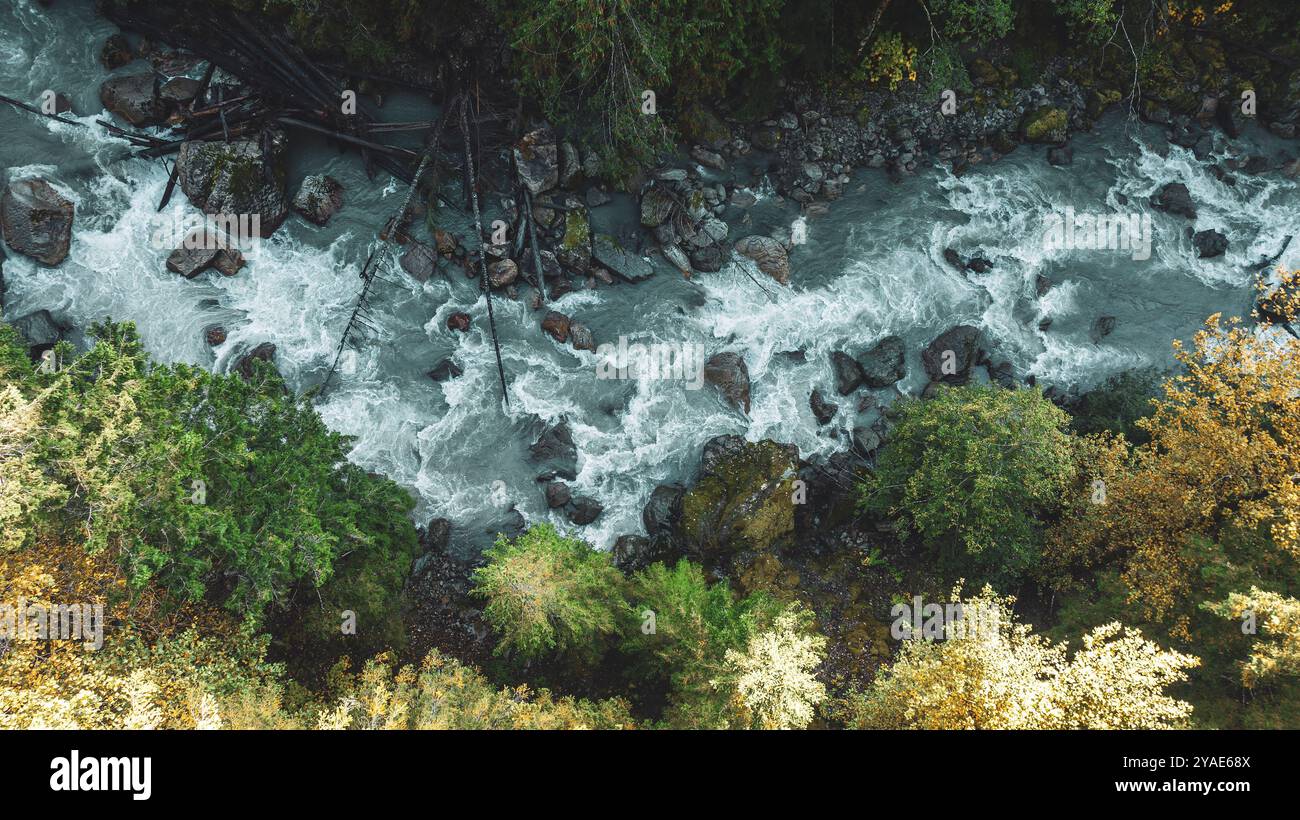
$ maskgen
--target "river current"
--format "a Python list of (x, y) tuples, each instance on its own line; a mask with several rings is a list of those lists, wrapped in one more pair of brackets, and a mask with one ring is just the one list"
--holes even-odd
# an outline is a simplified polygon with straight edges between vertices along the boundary
[[(888, 334), (907, 341), (909, 375), (898, 387), (913, 393), (926, 385), (919, 353), (938, 334), (958, 323), (981, 327), (992, 358), (1057, 389), (1082, 391), (1127, 368), (1171, 365), (1171, 340), (1188, 338), (1211, 312), (1243, 315), (1250, 310), (1254, 272), (1300, 229), (1300, 190), (1279, 174), (1237, 174), (1231, 186), (1157, 130), (1112, 113), (1093, 132), (1073, 136), (1074, 164), (1054, 168), (1041, 147), (1027, 146), (959, 177), (936, 165), (891, 184), (882, 171), (859, 171), (827, 214), (807, 217), (740, 170), (756, 197), (748, 225), (731, 223), (731, 239), (784, 227), (802, 241), (791, 251), (791, 285), (782, 289), (744, 261), (688, 281), (659, 259), (652, 280), (567, 293), (550, 306), (591, 327), (597, 342), (687, 342), (744, 355), (752, 382), (752, 407), (746, 417), (709, 389), (693, 390), (681, 381), (597, 379), (597, 357), (546, 337), (526, 297), (493, 299), (510, 402), (501, 401), (484, 300), (477, 283), (453, 267), (419, 284), (390, 259), (373, 302), (372, 324), (316, 406), (330, 427), (355, 437), (352, 461), (392, 478), (418, 498), (416, 521), (449, 517), (459, 544), (478, 545), (512, 505), (529, 521), (564, 520), (548, 508), (527, 449), (544, 424), (568, 419), (579, 454), (574, 493), (595, 497), (606, 509), (583, 536), (604, 549), (620, 534), (641, 532), (640, 512), (655, 484), (690, 479), (705, 440), (724, 433), (795, 443), (804, 457), (826, 456), (847, 446), (851, 430), (874, 416), (835, 394), (830, 353), (860, 353)], [(368, 180), (355, 153), (343, 153), (310, 135), (292, 133), (289, 192), (309, 173), (328, 173), (344, 184), (344, 208), (323, 228), (294, 216), (247, 255), (248, 265), (231, 279), (206, 273), (191, 281), (165, 270), (167, 250), (150, 242), (168, 173), (162, 162), (131, 157), (128, 147), (93, 123), (101, 117), (99, 46), (116, 28), (93, 15), (90, 2), (63, 2), (42, 10), (29, 0), (0, 0), (0, 93), (35, 101), (46, 88), (67, 94), (86, 129), (51, 122), (0, 105), (0, 155), (6, 180), (41, 174), (76, 205), (71, 255), (55, 269), (9, 252), (5, 319), (43, 308), (77, 329), (108, 317), (136, 322), (151, 356), (224, 370), (258, 342), (275, 343), (277, 365), (293, 389), (306, 391), (324, 379), (361, 284), (357, 273), (407, 189), (384, 175)], [(1081, 213), (1150, 214), (1153, 236), (1150, 259), (1136, 260), (1128, 252), (1044, 248), (1043, 215), (1069, 206)], [(1219, 229), (1231, 243), (1224, 257), (1199, 259), (1185, 231), (1189, 221), (1150, 209), (1149, 196), (1171, 180), (1186, 183), (1199, 212), (1196, 229)], [(1232, 146), (1217, 133), (1214, 160), (1250, 153), (1275, 157), (1287, 147), (1252, 125)], [(620, 232), (635, 222), (632, 198), (616, 194), (611, 203), (591, 210), (594, 230)], [(427, 119), (429, 101), (395, 94), (381, 111), (386, 120)], [(961, 273), (943, 260), (946, 247), (993, 262), (985, 274)], [(808, 406), (814, 387), (840, 406), (834, 420), (820, 427)], [(464, 374), (439, 384), (424, 374), (445, 356), (454, 359)], [(474, 319), (469, 333), (450, 333), (445, 321), (458, 310)], [(1116, 317), (1114, 332), (1094, 342), (1092, 324), (1101, 315)], [(217, 323), (229, 330), (226, 342), (210, 349), (202, 330)], [(1300, 267), (1300, 240), (1277, 261)], [(458, 215), (447, 211), (440, 223), (467, 235)], [(499, 196), (486, 195), (487, 221), (499, 212)], [(1053, 284), (1044, 296), (1035, 291), (1040, 275)], [(446, 197), (456, 202), (460, 185), (450, 179)], [(891, 387), (877, 392), (883, 404), (899, 393)], [(194, 211), (179, 190), (172, 203)]]

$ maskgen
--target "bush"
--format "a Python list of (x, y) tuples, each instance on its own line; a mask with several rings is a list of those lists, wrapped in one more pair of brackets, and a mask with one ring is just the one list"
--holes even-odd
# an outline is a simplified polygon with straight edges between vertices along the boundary
[(499, 655), (510, 653), (529, 661), (550, 653), (573, 650), (585, 655), (599, 655), (607, 639), (618, 635), (623, 601), (621, 591), (623, 578), (610, 562), (608, 553), (597, 551), (580, 539), (560, 535), (550, 524), (538, 524), (513, 540), (502, 536), (484, 554), (489, 563), (474, 572), (475, 594), (488, 600), (485, 617), (501, 637), (495, 651)]
[(1025, 571), (1039, 553), (1041, 519), (1056, 509), (1060, 495), (1075, 473), (1075, 446), (1066, 431), (1068, 416), (1035, 390), (1010, 391), (994, 387), (966, 386), (958, 388), (942, 387), (932, 400), (904, 400), (899, 421), (880, 451), (876, 473), (861, 486), (860, 508), (891, 517), (904, 537), (912, 531), (941, 549), (941, 554), (959, 569), (971, 558), (990, 574), (1016, 577)]

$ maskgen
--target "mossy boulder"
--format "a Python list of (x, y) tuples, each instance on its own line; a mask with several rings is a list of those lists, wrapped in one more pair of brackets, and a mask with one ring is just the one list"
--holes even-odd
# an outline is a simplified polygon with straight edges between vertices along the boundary
[(721, 558), (744, 549), (766, 550), (788, 539), (794, 532), (794, 482), (797, 478), (797, 449), (766, 440), (755, 443), (745, 441), (736, 436), (723, 436), (708, 442), (702, 463), (700, 479), (682, 498), (681, 534), (688, 550), (704, 559)]
[(1027, 113), (1021, 123), (1021, 131), (1024, 139), (1029, 142), (1038, 143), (1050, 143), (1055, 144), (1064, 142), (1067, 136), (1068, 116), (1063, 109), (1050, 106), (1042, 106), (1032, 111)]
[(1093, 90), (1089, 96), (1087, 104), (1087, 113), (1090, 118), (1096, 120), (1110, 106), (1120, 101), (1123, 97), (1121, 92), (1112, 88)]
[(269, 236), (286, 218), (289, 206), (286, 191), (286, 170), (287, 138), (282, 130), (273, 127), (255, 138), (238, 139), (228, 143), (219, 140), (186, 142), (181, 145), (177, 160), (180, 187), (193, 204), (206, 213), (229, 218), (258, 216), (260, 236)]

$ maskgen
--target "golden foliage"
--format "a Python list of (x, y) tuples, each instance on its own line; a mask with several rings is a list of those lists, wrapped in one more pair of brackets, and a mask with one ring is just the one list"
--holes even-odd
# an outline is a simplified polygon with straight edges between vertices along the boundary
[(1071, 658), (1066, 644), (1055, 644), (1016, 620), (1011, 608), (1014, 598), (1000, 597), (987, 585), (981, 593), (963, 601), (958, 586), (951, 599), (962, 604), (962, 622), (945, 624), (944, 641), (907, 640), (892, 665), (883, 670), (868, 691), (848, 699), (846, 721), (856, 728), (991, 729), (1063, 729), (1172, 728), (1187, 724), (1192, 706), (1164, 694), (1165, 687), (1186, 680), (1185, 669), (1198, 665), (1197, 658), (1161, 649), (1134, 631), (1112, 622), (1084, 636), (1082, 649)]
[(332, 674), (334, 687), (340, 692), (333, 704), (320, 712), (316, 725), (319, 729), (609, 729), (634, 728), (627, 704), (618, 699), (594, 702), (565, 697), (555, 698), (546, 690), (531, 691), (527, 686), (496, 689), (476, 670), (433, 650), (426, 656), (418, 670), (408, 665), (398, 668), (386, 654), (367, 661), (359, 675), (350, 675), (344, 663)]
[(1300, 601), (1253, 587), (1247, 593), (1233, 593), (1224, 601), (1208, 606), (1210, 610), (1226, 618), (1245, 622), (1249, 618), (1260, 635), (1253, 643), (1249, 658), (1241, 665), (1242, 685), (1252, 688), (1283, 675), (1300, 675)]
[(1173, 611), (1193, 587), (1201, 564), (1188, 547), (1197, 538), (1215, 540), (1227, 528), (1267, 535), (1277, 548), (1300, 557), (1300, 361), (1300, 341), (1282, 331), (1280, 325), (1300, 315), (1300, 272), (1282, 273), (1282, 286), (1261, 302), (1258, 326), (1253, 330), (1215, 313), (1195, 336), (1190, 351), (1175, 341), (1175, 354), (1185, 371), (1167, 381), (1152, 416), (1138, 423), (1151, 434), (1151, 442), (1125, 453), (1112, 445), (1097, 448), (1103, 455), (1091, 477), (1104, 480), (1104, 504), (1081, 498), (1050, 540), (1049, 555), (1059, 564), (1091, 564), (1115, 557), (1121, 564), (1131, 600), (1142, 605), (1152, 617), (1163, 618)]

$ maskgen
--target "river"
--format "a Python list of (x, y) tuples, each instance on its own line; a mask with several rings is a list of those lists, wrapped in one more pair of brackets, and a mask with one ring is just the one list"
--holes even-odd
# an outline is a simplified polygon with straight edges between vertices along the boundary
[[(542, 333), (526, 297), (493, 299), (510, 402), (502, 403), (483, 296), (457, 268), (419, 284), (390, 260), (370, 314), (378, 331), (363, 338), (317, 406), (329, 426), (356, 438), (351, 460), (398, 482), (419, 498), (416, 521), (448, 516), (460, 545), (479, 546), (512, 505), (529, 521), (564, 520), (547, 507), (527, 450), (544, 423), (568, 419), (579, 454), (574, 492), (596, 498), (606, 509), (583, 536), (604, 549), (620, 534), (641, 532), (640, 511), (655, 484), (690, 479), (705, 441), (724, 432), (793, 443), (807, 459), (845, 448), (852, 428), (874, 417), (834, 394), (830, 352), (860, 352), (890, 333), (907, 340), (909, 375), (898, 387), (917, 392), (926, 384), (919, 350), (951, 325), (980, 326), (995, 361), (1010, 360), (1017, 374), (1063, 390), (1086, 390), (1112, 374), (1135, 367), (1171, 365), (1171, 340), (1188, 338), (1211, 312), (1242, 314), (1250, 309), (1253, 272), (1300, 229), (1300, 191), (1277, 172), (1222, 182), (1188, 151), (1168, 144), (1161, 132), (1112, 112), (1093, 132), (1073, 136), (1074, 164), (1051, 167), (1043, 147), (1023, 146), (997, 163), (976, 166), (960, 178), (935, 165), (892, 184), (882, 171), (859, 171), (827, 214), (805, 218), (742, 167), (735, 170), (759, 197), (748, 227), (732, 222), (731, 239), (783, 226), (804, 240), (791, 251), (791, 286), (756, 285), (748, 261), (688, 281), (661, 261), (651, 281), (569, 292), (551, 306), (590, 326), (598, 342), (673, 340), (744, 353), (752, 381), (752, 409), (746, 418), (709, 389), (693, 390), (683, 382), (597, 379), (596, 355), (556, 343)], [(292, 388), (305, 391), (323, 380), (360, 287), (358, 271), (407, 189), (383, 175), (368, 181), (356, 153), (343, 154), (310, 135), (292, 134), (289, 193), (307, 173), (328, 173), (344, 184), (344, 207), (325, 228), (294, 216), (247, 255), (248, 264), (237, 276), (185, 279), (164, 269), (167, 250), (150, 242), (168, 171), (161, 162), (131, 157), (128, 147), (92, 124), (103, 112), (97, 87), (109, 74), (96, 60), (101, 43), (116, 27), (94, 16), (91, 2), (62, 2), (44, 10), (28, 0), (5, 0), (0, 8), (0, 93), (35, 101), (47, 87), (67, 94), (86, 129), (55, 123), (0, 105), (5, 179), (41, 174), (77, 206), (69, 259), (52, 269), (11, 252), (5, 266), (8, 320), (43, 307), (77, 329), (107, 317), (135, 322), (155, 359), (226, 369), (253, 345), (276, 344), (276, 363)], [(1150, 259), (1136, 260), (1127, 251), (1044, 249), (1043, 215), (1071, 205), (1077, 212), (1150, 214), (1154, 234)], [(1196, 229), (1220, 229), (1231, 242), (1224, 257), (1199, 260), (1184, 230), (1188, 220), (1149, 209), (1148, 196), (1171, 180), (1185, 182), (1199, 211)], [(1286, 145), (1251, 125), (1231, 147), (1216, 133), (1216, 160), (1244, 151), (1276, 156)], [(634, 220), (631, 197), (591, 210), (595, 230), (622, 231)], [(428, 118), (429, 101), (395, 94), (381, 111), (386, 120)], [(992, 261), (991, 272), (960, 273), (942, 258), (948, 246)], [(818, 426), (807, 397), (817, 387), (841, 408), (830, 424)], [(465, 372), (440, 384), (424, 374), (449, 355)], [(455, 310), (474, 317), (470, 333), (450, 333), (445, 320)], [(1113, 333), (1094, 343), (1089, 331), (1102, 314), (1117, 318)], [(202, 331), (215, 323), (228, 328), (227, 341), (210, 349)], [(1278, 261), (1300, 267), (1300, 241)], [(1041, 299), (1034, 288), (1040, 274), (1053, 284)], [(498, 196), (487, 195), (487, 221), (498, 212)], [(453, 211), (439, 220), (466, 235)], [(456, 202), (460, 184), (452, 179), (445, 194)], [(876, 391), (886, 403), (897, 390)], [(173, 201), (193, 211), (179, 191)]]

